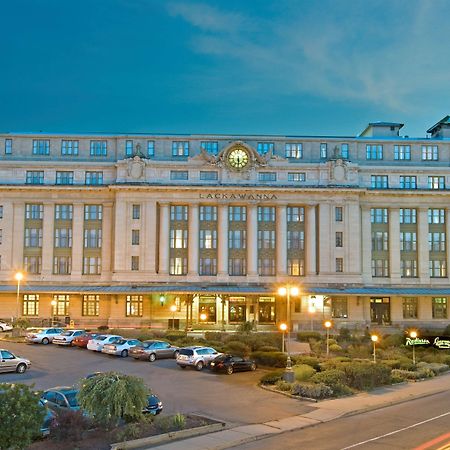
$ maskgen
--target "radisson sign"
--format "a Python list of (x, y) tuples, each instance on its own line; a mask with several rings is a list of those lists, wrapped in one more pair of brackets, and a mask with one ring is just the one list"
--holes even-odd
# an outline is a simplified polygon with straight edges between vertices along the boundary
[(250, 194), (244, 193), (208, 193), (206, 194), (200, 193), (198, 198), (205, 199), (232, 200), (277, 200), (277, 196), (275, 194), (259, 193)]

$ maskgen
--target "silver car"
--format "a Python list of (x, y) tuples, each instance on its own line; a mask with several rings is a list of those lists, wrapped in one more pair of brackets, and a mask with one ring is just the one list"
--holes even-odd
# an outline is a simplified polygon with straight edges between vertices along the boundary
[(90, 350), (101, 352), (105, 344), (109, 344), (114, 342), (120, 339), (123, 339), (122, 336), (117, 335), (113, 335), (103, 334), (104, 335), (99, 335), (97, 336), (93, 339), (89, 340), (87, 345), (87, 349)]
[(13, 326), (3, 321), (0, 321), (0, 332), (5, 331), (9, 331), (13, 329)]
[(55, 328), (40, 328), (30, 329), (27, 333), (25, 338), (26, 342), (33, 343), (41, 343), (45, 345), (51, 343), (56, 335), (58, 335), (65, 330), (62, 328)]
[(106, 344), (103, 347), (101, 351), (104, 353), (117, 356), (126, 357), (128, 356), (128, 351), (133, 347), (141, 344), (141, 341), (134, 339), (120, 339), (112, 343)]
[(216, 349), (209, 347), (193, 346), (191, 347), (181, 348), (176, 361), (180, 368), (184, 369), (188, 366), (194, 367), (200, 371), (205, 367), (215, 358), (221, 354)]
[(0, 349), (0, 372), (12, 372), (23, 373), (30, 367), (31, 363), (28, 359), (22, 358), (15, 355), (11, 352), (5, 349)]
[(53, 340), (53, 344), (63, 345), (70, 346), (72, 345), (72, 342), (75, 338), (86, 334), (86, 330), (67, 330), (60, 334), (55, 336)]

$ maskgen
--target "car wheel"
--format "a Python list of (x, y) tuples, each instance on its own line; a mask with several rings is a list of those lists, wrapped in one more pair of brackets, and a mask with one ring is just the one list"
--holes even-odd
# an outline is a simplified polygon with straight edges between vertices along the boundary
[(149, 360), (150, 362), (154, 362), (156, 359), (156, 354), (152, 353), (149, 355)]
[(22, 363), (20, 364), (16, 367), (16, 372), (21, 374), (25, 372), (27, 368), (26, 364)]
[(124, 351), (123, 349), (120, 356), (122, 357), (126, 357), (128, 356), (128, 352), (125, 348)]
[(231, 365), (227, 367), (226, 372), (229, 376), (230, 375), (233, 373), (233, 368)]
[(42, 344), (44, 345), (48, 345), (50, 342), (48, 338), (43, 338), (42, 340)]
[(6, 330), (1, 326), (0, 325), (0, 331), (2, 332)]
[(256, 369), (256, 364), (254, 363), (252, 363), (250, 367), (251, 371), (255, 371)]
[(173, 358), (176, 359), (178, 358), (179, 352), (180, 351), (175, 351), (173, 355)]
[(187, 367), (183, 365), (179, 365), (179, 366), (181, 369), (185, 369)]
[(196, 364), (195, 368), (196, 366), (196, 370), (201, 371), (203, 369), (204, 365), (203, 361), (200, 361)]

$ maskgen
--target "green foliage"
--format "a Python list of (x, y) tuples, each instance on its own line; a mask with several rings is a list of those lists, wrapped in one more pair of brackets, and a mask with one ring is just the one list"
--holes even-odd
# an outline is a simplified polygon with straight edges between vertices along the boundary
[(390, 375), (391, 371), (390, 368), (381, 364), (375, 364), (368, 362), (364, 363), (354, 364), (344, 363), (343, 367), (346, 377), (346, 384), (350, 387), (360, 390), (369, 390), (382, 385), (390, 384)]
[(204, 334), (207, 341), (220, 341), (222, 342), (226, 338), (227, 334), (223, 332), (210, 331), (206, 331)]
[(302, 342), (308, 342), (312, 339), (320, 341), (322, 339), (322, 335), (318, 332), (310, 331), (302, 331), (297, 333), (297, 341)]
[(109, 329), (110, 328), (106, 325), (102, 325), (97, 328), (99, 332), (103, 332)]
[(356, 344), (356, 343), (348, 346), (346, 350), (348, 355), (352, 358), (370, 358), (372, 349), (368, 345), (360, 344)]
[(253, 326), (252, 322), (246, 321), (248, 322), (242, 323), (238, 326), (237, 330), (242, 333), (249, 333), (253, 330)]
[(277, 389), (283, 392), (291, 392), (293, 384), (287, 382), (281, 379), (277, 381), (276, 386)]
[(404, 345), (405, 338), (403, 334), (395, 334), (391, 335), (386, 335), (380, 340), (379, 347), (382, 348), (396, 347), (400, 347)]
[(166, 332), (164, 338), (169, 341), (172, 342), (176, 342), (187, 337), (187, 335), (184, 331), (172, 330), (171, 330)]
[(392, 369), (399, 369), (401, 365), (401, 361), (399, 359), (396, 359), (392, 360), (383, 360), (382, 363), (387, 366), (391, 368)]
[(134, 423), (129, 423), (131, 424), (127, 424), (118, 430), (115, 434), (115, 438), (118, 442), (122, 442), (139, 438), (141, 434), (141, 428), (138, 424)]
[(335, 353), (343, 352), (341, 351), (343, 350), (341, 346), (337, 344), (333, 344), (329, 345), (329, 351)]
[(265, 346), (261, 346), (258, 350), (264, 352), (278, 352), (280, 349), (278, 347), (267, 345), (263, 345)]
[(297, 356), (292, 356), (291, 358), (296, 365), (302, 364), (306, 364), (312, 367), (316, 370), (320, 370), (320, 362), (318, 358), (313, 356), (309, 356), (303, 355), (298, 356), (296, 355)]
[(19, 318), (14, 322), (14, 326), (15, 328), (24, 329), (29, 328), (31, 325), (31, 321), (30, 323), (29, 319), (25, 318), (21, 317), (23, 318)]
[(282, 367), (286, 366), (287, 355), (281, 352), (266, 352), (256, 351), (251, 354), (251, 358), (254, 359), (259, 366)]
[(334, 394), (331, 388), (322, 383), (297, 383), (299, 382), (293, 384), (292, 391), (291, 391), (293, 395), (297, 395), (301, 397), (316, 399), (322, 399), (330, 397)]
[(45, 410), (39, 403), (40, 394), (32, 391), (32, 387), (22, 384), (12, 384), (0, 383), (0, 449), (25, 449), (34, 439), (40, 435), (40, 429), (43, 423), (45, 415)]
[(419, 362), (417, 365), (417, 369), (421, 370), (422, 369), (428, 369), (432, 371), (436, 375), (438, 375), (445, 372), (449, 370), (449, 366), (445, 364), (435, 363)]
[(410, 380), (416, 380), (433, 377), (435, 375), (433, 371), (427, 368), (426, 368), (415, 371), (399, 369), (393, 369), (391, 372), (391, 377), (395, 379)]
[(100, 423), (106, 426), (116, 425), (122, 418), (128, 422), (139, 421), (142, 416), (142, 410), (147, 403), (147, 398), (149, 393), (142, 379), (132, 376), (122, 374), (115, 372), (108, 372), (91, 378), (84, 381), (80, 390), (78, 397), (81, 408)]
[(348, 395), (352, 393), (352, 391), (346, 384), (346, 375), (344, 371), (337, 369), (331, 369), (321, 372), (317, 373), (312, 377), (310, 381), (317, 383), (321, 383), (326, 385), (332, 389), (334, 395), (338, 396), (343, 395)]
[(267, 373), (263, 375), (260, 379), (260, 384), (265, 385), (271, 385), (276, 384), (280, 379), (281, 381), (284, 371), (285, 370), (276, 370)]
[(185, 428), (186, 426), (186, 418), (183, 414), (179, 413), (176, 413), (172, 418), (172, 423), (173, 427), (177, 430), (181, 430)]
[(91, 424), (91, 420), (84, 416), (82, 412), (78, 410), (78, 411), (59, 409), (50, 427), (50, 433), (52, 438), (63, 441), (80, 441), (83, 437), (83, 433), (88, 430)]
[(295, 376), (295, 380), (298, 381), (306, 381), (310, 379), (316, 372), (315, 369), (310, 366), (306, 364), (300, 364), (294, 366), (293, 369)]
[(250, 354), (250, 347), (244, 343), (239, 341), (230, 341), (226, 343), (225, 349), (226, 353), (229, 353), (234, 354), (240, 356), (246, 356)]
[(351, 341), (352, 339), (351, 330), (345, 327), (343, 327), (339, 329), (339, 341)]

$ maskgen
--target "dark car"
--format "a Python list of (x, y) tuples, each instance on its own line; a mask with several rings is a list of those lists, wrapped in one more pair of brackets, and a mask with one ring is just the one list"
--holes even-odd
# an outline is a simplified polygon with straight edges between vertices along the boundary
[(69, 386), (62, 386), (60, 387), (55, 387), (47, 390), (43, 392), (41, 398), (46, 401), (46, 405), (50, 408), (54, 410), (65, 409), (65, 410), (69, 409), (75, 411), (80, 409), (78, 402), (77, 396), (79, 391), (75, 387)]
[(72, 342), (72, 345), (75, 346), (82, 348), (86, 348), (89, 341), (90, 340), (94, 339), (100, 334), (98, 333), (87, 333), (87, 334), (75, 337)]
[(168, 358), (172, 358), (176, 359), (179, 353), (179, 348), (168, 343), (163, 341), (158, 341), (153, 340), (149, 341), (145, 341), (129, 349), (129, 355), (135, 359), (140, 359), (147, 360), (151, 362), (155, 361), (157, 359)]
[(210, 363), (209, 368), (214, 371), (221, 371), (225, 372), (230, 375), (234, 372), (243, 371), (254, 371), (257, 367), (255, 361), (243, 358), (244, 357), (225, 354), (217, 357)]

